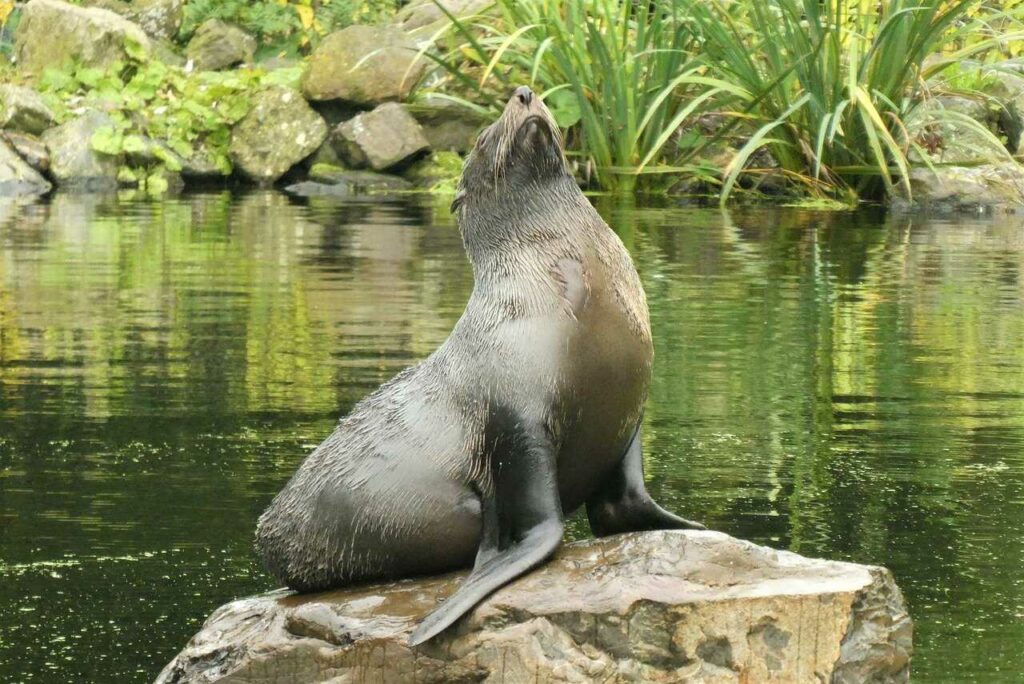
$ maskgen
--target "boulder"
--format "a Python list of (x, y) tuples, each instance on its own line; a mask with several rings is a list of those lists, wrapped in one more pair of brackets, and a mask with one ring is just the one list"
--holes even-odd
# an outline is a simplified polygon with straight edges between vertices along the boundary
[(428, 148), (429, 144), (416, 120), (398, 103), (385, 103), (370, 111), (359, 115), (341, 124), (335, 129), (333, 141), (341, 157), (350, 165), (357, 168), (369, 167), (378, 171), (391, 168), (402, 163)]
[(897, 586), (885, 568), (811, 559), (758, 546), (715, 532), (665, 531), (629, 534), (567, 544), (537, 570), (499, 590), (446, 633), (414, 649), (406, 642), (418, 620), (455, 591), (465, 574), (355, 587), (323, 594), (299, 596), (282, 591), (236, 601), (219, 608), (157, 679), (158, 684), (289, 681), (316, 682), (705, 682), (907, 682), (909, 677), (912, 625)]
[(135, 49), (150, 52), (150, 42), (144, 31), (137, 25), (111, 11), (94, 7), (81, 7), (57, 0), (30, 0), (25, 7), (15, 34), (15, 56), (20, 69), (29, 74), (38, 75), (48, 67), (56, 67), (73, 61), (89, 66), (103, 68), (115, 62), (125, 60)]
[(422, 29), (424, 34), (431, 34), (449, 20), (442, 7), (450, 14), (460, 19), (479, 13), (493, 4), (493, 0), (414, 0), (401, 9), (396, 15), (395, 20), (396, 24), (406, 32), (418, 31)]
[(200, 25), (185, 49), (186, 57), (193, 62), (195, 69), (211, 71), (220, 70), (240, 64), (252, 62), (256, 46), (256, 39), (237, 26), (217, 19), (208, 19)]
[(230, 149), (231, 159), (238, 169), (251, 179), (261, 184), (272, 184), (293, 166), (317, 150), (327, 135), (327, 127), (322, 118), (307, 104), (298, 91), (282, 86), (275, 86), (256, 94), (251, 111), (233, 128)]
[(109, 116), (96, 110), (90, 110), (84, 114), (57, 127), (47, 130), (41, 138), (47, 147), (50, 157), (50, 173), (60, 187), (68, 187), (92, 191), (116, 188), (119, 162), (117, 157), (101, 153), (92, 148), (91, 141), (94, 134), (101, 128), (115, 125)]
[(182, 24), (184, 16), (185, 0), (136, 0), (132, 3), (129, 18), (136, 22), (148, 35), (157, 40), (168, 41), (175, 39)]
[(11, 84), (0, 84), (0, 128), (11, 129), (34, 135), (38, 135), (54, 124), (54, 114), (45, 103), (40, 95), (32, 89)]
[(481, 130), (490, 122), (490, 118), (464, 105), (443, 98), (428, 98), (405, 106), (418, 122), (432, 150), (440, 151), (445, 150), (465, 154), (472, 149)]
[(307, 99), (317, 101), (338, 99), (361, 105), (374, 105), (384, 101), (404, 99), (422, 75), (426, 66), (426, 58), (417, 58), (418, 46), (406, 33), (394, 27), (353, 25), (328, 35), (313, 52), (303, 75), (301, 87)]
[(898, 212), (925, 212), (930, 214), (987, 213), (1016, 213), (1024, 211), (1024, 166), (1011, 161), (976, 166), (939, 166), (933, 171), (925, 167), (915, 167), (911, 172), (912, 201), (897, 197), (891, 200), (892, 208)]
[(33, 195), (47, 193), (51, 188), (51, 184), (37, 171), (24, 161), (14, 149), (4, 141), (0, 141), (0, 197), (6, 197), (22, 195)]
[(136, 0), (132, 2), (125, 2), (121, 0), (86, 0), (80, 4), (87, 6), (102, 8), (116, 13), (132, 22), (136, 23), (152, 38), (162, 41), (169, 41), (175, 39), (183, 21), (185, 0)]
[(49, 152), (46, 146), (38, 137), (13, 131), (3, 131), (0, 136), (5, 141), (17, 152), (19, 156), (35, 170), (41, 174), (49, 173)]

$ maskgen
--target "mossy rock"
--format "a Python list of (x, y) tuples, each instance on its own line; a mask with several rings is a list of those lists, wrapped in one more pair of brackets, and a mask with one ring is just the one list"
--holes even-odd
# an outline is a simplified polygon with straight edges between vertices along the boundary
[(416, 44), (406, 33), (394, 27), (354, 25), (331, 34), (324, 39), (312, 54), (302, 80), (301, 88), (307, 99), (319, 101), (336, 99), (362, 105), (373, 105), (386, 101), (403, 100), (422, 75), (426, 66), (426, 58), (417, 58), (419, 50)]
[(251, 63), (257, 46), (255, 38), (236, 26), (217, 19), (209, 19), (200, 25), (185, 50), (186, 57), (193, 62), (196, 70), (217, 71), (245, 63)]
[(458, 154), (448, 151), (438, 151), (432, 153), (410, 167), (404, 176), (418, 187), (439, 194), (454, 194), (461, 176), (463, 167), (463, 160)]
[(254, 181), (262, 185), (272, 184), (295, 165), (316, 151), (327, 136), (327, 124), (305, 101), (299, 92), (283, 86), (274, 86), (255, 95), (251, 111), (234, 127), (230, 148), (231, 158), (237, 169)]
[(47, 67), (57, 67), (74, 62), (88, 66), (102, 68), (128, 60), (129, 54), (148, 53), (151, 49), (150, 40), (140, 27), (109, 10), (76, 6), (59, 0), (32, 0), (25, 6), (15, 34), (15, 54), (20, 70), (31, 75), (40, 75)]
[(93, 149), (91, 142), (95, 133), (102, 128), (113, 128), (114, 121), (104, 113), (93, 110), (45, 132), (42, 137), (50, 155), (50, 173), (60, 187), (67, 187), (91, 191), (112, 189), (116, 188), (119, 161), (117, 157), (99, 152)]

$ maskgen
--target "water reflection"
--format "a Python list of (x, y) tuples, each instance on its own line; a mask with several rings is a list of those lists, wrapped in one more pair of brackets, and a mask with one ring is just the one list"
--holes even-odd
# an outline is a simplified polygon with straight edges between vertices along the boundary
[[(0, 205), (0, 607), (0, 679), (7, 681), (150, 679), (212, 608), (226, 600), (270, 586), (249, 551), (255, 517), (305, 453), (358, 398), (441, 342), (461, 312), (472, 282), (457, 233), (445, 213), (428, 204), (293, 202), (276, 193), (216, 193), (159, 203), (119, 201), (116, 197), (57, 196), (45, 204)], [(788, 210), (735, 212), (610, 206), (601, 208), (633, 252), (648, 293), (657, 352), (646, 431), (650, 488), (658, 499), (721, 530), (802, 553), (888, 564), (909, 596), (918, 628), (914, 678), (993, 681), (1024, 670), (1024, 541), (1019, 534), (1024, 517), (1024, 226), (1020, 220), (945, 222)]]

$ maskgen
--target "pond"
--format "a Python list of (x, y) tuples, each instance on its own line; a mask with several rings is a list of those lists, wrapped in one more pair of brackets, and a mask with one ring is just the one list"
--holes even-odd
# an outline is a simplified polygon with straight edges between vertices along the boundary
[[(273, 586), (256, 562), (251, 545), (255, 519), (304, 456), (360, 397), (441, 343), (460, 313), (473, 283), (456, 228), (443, 206), (424, 202), (293, 202), (275, 192), (234, 195), (222, 192), (153, 203), (61, 194), (42, 204), (0, 204), (0, 681), (150, 681), (219, 603)], [(656, 348), (655, 377), (646, 417), (649, 488), (660, 502), (717, 530), (802, 554), (886, 565), (894, 571), (916, 621), (915, 681), (1016, 681), (1024, 666), (1024, 219), (937, 221), (864, 213), (609, 206), (600, 208), (633, 253), (648, 294)], [(573, 537), (588, 534), (578, 518), (570, 527)]]

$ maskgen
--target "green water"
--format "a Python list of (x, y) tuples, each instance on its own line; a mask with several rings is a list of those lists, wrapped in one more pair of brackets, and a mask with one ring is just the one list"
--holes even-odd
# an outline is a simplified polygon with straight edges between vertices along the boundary
[[(472, 284), (457, 232), (445, 211), (426, 205), (381, 202), (298, 204), (271, 194), (208, 194), (154, 204), (62, 195), (45, 204), (0, 204), (0, 682), (119, 682), (151, 680), (217, 604), (272, 587), (250, 552), (254, 520), (306, 452), (331, 430), (338, 416), (378, 384), (435, 348), (460, 314)], [(722, 213), (714, 209), (602, 208), (632, 251), (648, 293), (657, 354), (646, 430), (650, 489), (661, 502), (718, 530), (799, 553), (888, 565), (906, 594), (916, 623), (914, 681), (1020, 682), (1024, 660), (1024, 219), (945, 222), (789, 210)]]

